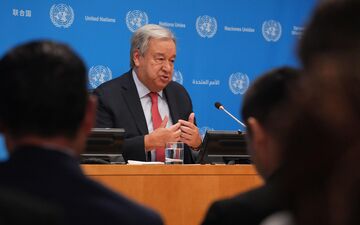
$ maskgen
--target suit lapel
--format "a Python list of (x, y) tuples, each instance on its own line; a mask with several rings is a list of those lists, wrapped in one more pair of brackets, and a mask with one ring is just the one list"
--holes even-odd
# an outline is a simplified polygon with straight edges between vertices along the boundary
[(171, 87), (171, 83), (164, 89), (164, 93), (166, 97), (168, 106), (169, 106), (170, 115), (172, 120), (174, 124), (177, 123), (177, 122), (180, 118), (177, 101), (174, 91), (172, 91)]
[(126, 81), (122, 86), (122, 90), (121, 90), (128, 108), (133, 116), (137, 126), (142, 135), (148, 134), (148, 130), (145, 117), (140, 100), (132, 75), (132, 71), (131, 70), (125, 75), (127, 79), (125, 79)]

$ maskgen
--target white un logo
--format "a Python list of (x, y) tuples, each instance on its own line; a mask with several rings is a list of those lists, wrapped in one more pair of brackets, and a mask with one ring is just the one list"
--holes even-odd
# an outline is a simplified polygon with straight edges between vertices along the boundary
[(247, 74), (243, 74), (243, 73), (238, 72), (230, 75), (229, 80), (229, 87), (232, 93), (237, 95), (238, 94), (244, 94), (248, 88), (250, 83)]
[(74, 12), (70, 5), (62, 4), (54, 4), (50, 9), (50, 18), (52, 22), (56, 27), (61, 28), (67, 28), (71, 26), (74, 20)]
[(148, 17), (146, 13), (142, 11), (138, 10), (132, 10), (134, 11), (129, 11), (126, 16), (126, 24), (128, 28), (131, 32), (134, 32), (139, 28), (147, 24), (148, 24)]
[(280, 39), (282, 32), (282, 28), (280, 22), (273, 20), (267, 20), (269, 21), (264, 21), (262, 25), (262, 34), (266, 41), (271, 42), (276, 42)]
[(203, 38), (211, 38), (216, 34), (217, 30), (217, 22), (215, 18), (207, 15), (203, 15), (205, 16), (199, 16), (196, 21), (196, 29), (198, 34)]
[(174, 70), (172, 78), (172, 80), (180, 84), (183, 84), (183, 77), (181, 72), (179, 71)]
[(89, 76), (89, 80), (91, 87), (95, 89), (96, 88), (103, 83), (112, 79), (112, 71), (106, 66), (101, 65), (97, 65), (90, 68), (88, 75)]

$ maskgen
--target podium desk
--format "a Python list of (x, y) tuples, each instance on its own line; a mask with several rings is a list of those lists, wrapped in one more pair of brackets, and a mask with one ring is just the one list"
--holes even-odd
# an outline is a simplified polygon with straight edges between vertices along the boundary
[(86, 175), (133, 200), (151, 208), (160, 213), (166, 225), (199, 225), (206, 213), (208, 208), (213, 201), (234, 195), (262, 184), (261, 178), (257, 175), (256, 171), (252, 165), (82, 165), (82, 168)]

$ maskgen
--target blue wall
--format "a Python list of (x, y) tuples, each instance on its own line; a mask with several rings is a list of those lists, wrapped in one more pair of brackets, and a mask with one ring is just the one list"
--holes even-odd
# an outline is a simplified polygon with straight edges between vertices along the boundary
[(271, 68), (283, 65), (297, 65), (294, 49), (306, 21), (316, 2), (315, 0), (229, 0), (225, 1), (187, 0), (175, 0), (170, 2), (163, 0), (141, 0), (135, 1), (101, 0), (77, 1), (73, 0), (55, 1), (14, 1), (1, 1), (0, 20), (2, 31), (0, 37), (0, 54), (19, 43), (34, 39), (47, 38), (68, 43), (83, 57), (89, 69), (89, 88), (94, 88), (105, 80), (114, 78), (129, 70), (129, 41), (133, 30), (146, 23), (153, 23), (167, 26), (176, 34), (178, 41), (174, 78), (186, 87), (192, 97), (199, 128), (231, 130), (243, 129), (241, 127), (213, 106), (215, 101), (221, 101), (229, 111), (238, 116), (243, 94), (251, 82), (259, 75)]
[(8, 157), (7, 151), (6, 150), (4, 141), (3, 136), (0, 135), (0, 161), (3, 161), (7, 159)]

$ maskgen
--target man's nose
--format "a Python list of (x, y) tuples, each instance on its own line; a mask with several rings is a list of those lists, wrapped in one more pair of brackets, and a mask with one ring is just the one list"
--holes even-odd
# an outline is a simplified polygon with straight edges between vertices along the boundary
[(162, 67), (163, 69), (163, 70), (167, 71), (171, 71), (173, 67), (173, 63), (171, 61), (167, 60), (165, 60)]

